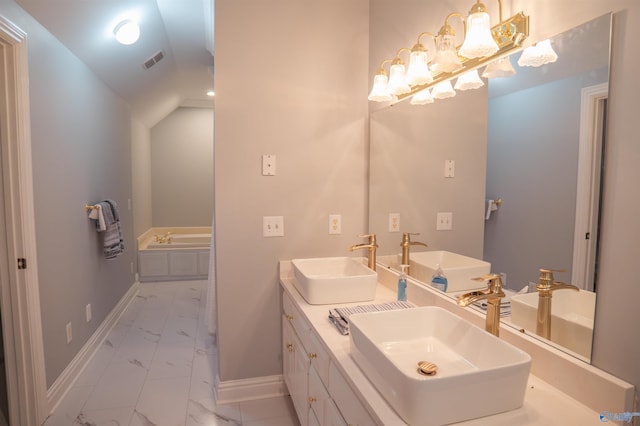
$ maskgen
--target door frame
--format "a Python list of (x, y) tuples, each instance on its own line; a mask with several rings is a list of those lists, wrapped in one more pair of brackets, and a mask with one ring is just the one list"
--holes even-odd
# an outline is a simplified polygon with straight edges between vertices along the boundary
[[(578, 164), (577, 190), (572, 275), (572, 282), (582, 289), (594, 291), (595, 256), (596, 258), (601, 174), (600, 172), (602, 147), (604, 142), (603, 120), (605, 112), (604, 102), (608, 97), (608, 82), (596, 85), (582, 88)], [(585, 237), (588, 232), (589, 238)]]
[[(8, 270), (8, 281), (3, 280), (1, 287), (1, 310), (3, 326), (11, 424), (38, 426), (44, 422), (48, 414), (48, 406), (37, 267), (31, 145), (27, 45), (27, 33), (0, 15), (0, 83), (3, 96), (0, 100), (0, 141), (2, 148), (2, 177), (4, 189), (4, 208)], [(18, 259), (26, 259), (26, 268), (18, 269)]]

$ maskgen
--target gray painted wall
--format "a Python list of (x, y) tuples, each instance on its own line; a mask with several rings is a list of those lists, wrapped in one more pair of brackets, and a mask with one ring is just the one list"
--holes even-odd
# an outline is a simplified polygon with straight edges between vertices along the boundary
[(485, 227), (484, 259), (492, 263), (492, 271), (507, 273), (507, 286), (517, 290), (531, 282), (538, 282), (538, 268), (564, 269), (567, 273), (558, 273), (556, 279), (572, 283), (571, 277), (577, 184), (578, 148), (579, 142), (581, 89), (607, 80), (604, 69), (605, 78), (588, 73), (533, 87), (510, 94), (489, 99), (489, 130), (487, 160), (487, 197), (502, 198), (503, 203), (497, 211), (493, 212)]
[(133, 218), (134, 224), (133, 228), (134, 236), (137, 237), (153, 226), (152, 225), (151, 156), (151, 134), (150, 129), (139, 120), (132, 119), (132, 182), (133, 204)]
[[(133, 283), (130, 265), (134, 258), (135, 248), (132, 237), (132, 215), (127, 206), (131, 193), (131, 128), (129, 110), (126, 104), (116, 96), (80, 61), (12, 1), (1, 0), (0, 13), (28, 32), (28, 49), (33, 170), (38, 267), (47, 386), (52, 384)], [(126, 251), (116, 259), (105, 260), (102, 253), (102, 236), (97, 233), (84, 208), (85, 203), (93, 203), (109, 197), (119, 204)], [(73, 325), (73, 341), (67, 345), (65, 328), (68, 321)], [(93, 318), (88, 324), (85, 320), (85, 305), (92, 304)]]
[(155, 125), (151, 130), (151, 140), (150, 144), (151, 154), (150, 169), (151, 173), (152, 223), (154, 227), (189, 226), (210, 226), (213, 214), (213, 110), (208, 108), (193, 108), (181, 107)]
[[(281, 374), (281, 304), (277, 262), (282, 259), (350, 254), (347, 247), (361, 240), (356, 236), (366, 231), (367, 203), (367, 100), (368, 0), (315, 2), (288, 0), (261, 2), (246, 0), (216, 1), (216, 45), (215, 206), (219, 371), (222, 381)], [(262, 216), (284, 215), (284, 237), (266, 238), (262, 237)], [(277, 175), (265, 177), (260, 174), (262, 154), (276, 154)], [(342, 235), (328, 235), (330, 214), (342, 214)], [(248, 55), (245, 46), (255, 46)]]
[[(428, 243), (430, 250), (446, 250), (482, 259), (484, 226), (483, 213), (485, 186), (485, 166), (487, 135), (487, 94), (485, 89), (457, 93), (456, 97), (421, 106), (414, 106), (407, 101), (371, 114), (370, 123), (370, 169), (369, 192), (370, 229), (378, 236), (378, 255), (401, 253), (400, 245), (403, 232), (420, 233), (411, 240)], [(453, 229), (449, 231), (436, 231), (437, 212), (453, 212)], [(388, 213), (400, 213), (400, 232), (388, 232)], [(455, 178), (444, 178), (445, 160), (455, 160)], [(460, 125), (460, 116), (479, 118), (466, 121), (464, 126)], [(421, 251), (426, 249), (417, 247), (413, 250)]]

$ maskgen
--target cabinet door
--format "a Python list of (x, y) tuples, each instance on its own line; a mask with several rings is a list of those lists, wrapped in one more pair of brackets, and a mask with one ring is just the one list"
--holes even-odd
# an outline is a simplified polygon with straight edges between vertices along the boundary
[(308, 421), (309, 404), (308, 399), (308, 381), (309, 359), (307, 354), (290, 323), (285, 316), (283, 320), (283, 371), (285, 382), (287, 386), (299, 420), (302, 426), (308, 426)]
[(368, 412), (344, 378), (332, 362), (329, 367), (329, 394), (336, 404), (345, 421), (348, 425), (359, 426), (366, 426), (375, 425), (376, 423), (371, 417)]
[(328, 399), (325, 403), (325, 426), (348, 426), (341, 414), (336, 405), (332, 399)]

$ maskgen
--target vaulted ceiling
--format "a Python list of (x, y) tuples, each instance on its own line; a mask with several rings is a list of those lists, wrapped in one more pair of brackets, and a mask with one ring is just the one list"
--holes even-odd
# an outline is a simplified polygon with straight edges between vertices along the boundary
[[(213, 0), (101, 0), (97, 1), (81, 0), (15, 0), (19, 4), (65, 45), (114, 91), (131, 105), (133, 114), (150, 127), (180, 106), (213, 106), (213, 100), (205, 94), (213, 88)], [(139, 21), (141, 37), (134, 45), (121, 45), (114, 39), (112, 31), (119, 20), (133, 15)], [(164, 57), (149, 69), (144, 69), (143, 64), (162, 50)]]

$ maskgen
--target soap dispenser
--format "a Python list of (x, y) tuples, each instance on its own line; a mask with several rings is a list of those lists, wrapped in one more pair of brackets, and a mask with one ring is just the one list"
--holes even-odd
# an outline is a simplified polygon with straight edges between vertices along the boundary
[(431, 286), (443, 292), (447, 292), (448, 281), (442, 270), (440, 264), (437, 264), (436, 272), (432, 276)]
[(406, 269), (410, 265), (400, 264), (401, 271), (398, 282), (397, 293), (397, 301), (407, 301), (407, 291), (406, 293), (407, 285), (407, 278)]

